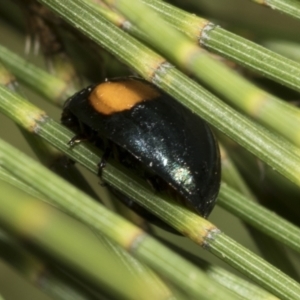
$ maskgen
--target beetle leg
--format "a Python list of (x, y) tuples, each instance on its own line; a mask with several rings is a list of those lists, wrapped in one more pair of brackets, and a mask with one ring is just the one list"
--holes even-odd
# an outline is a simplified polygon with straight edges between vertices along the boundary
[(72, 147), (73, 147), (83, 141), (86, 141), (87, 139), (85, 135), (81, 134), (78, 134), (74, 136), (68, 143), (69, 146)]
[(80, 123), (76, 126), (79, 126), (79, 130), (78, 128), (79, 133), (74, 136), (68, 143), (69, 146), (72, 147), (73, 147), (78, 144), (82, 142), (83, 141), (87, 141), (93, 139), (90, 136), (91, 134), (88, 129), (83, 123), (79, 122)]
[(106, 166), (106, 162), (107, 160), (110, 156), (112, 152), (112, 151), (111, 147), (107, 147), (104, 152), (104, 153), (101, 158), (101, 160), (98, 164), (97, 167), (98, 165), (98, 175), (101, 179), (102, 173), (102, 171), (105, 166)]

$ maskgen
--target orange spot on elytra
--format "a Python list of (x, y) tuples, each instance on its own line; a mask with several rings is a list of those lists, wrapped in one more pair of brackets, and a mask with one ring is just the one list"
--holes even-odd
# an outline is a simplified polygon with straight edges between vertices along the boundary
[(157, 90), (149, 84), (133, 79), (131, 80), (111, 82), (105, 82), (96, 86), (89, 96), (89, 100), (94, 109), (103, 114), (107, 115), (126, 110), (130, 109), (137, 104), (144, 101), (154, 99), (160, 95), (159, 91)]

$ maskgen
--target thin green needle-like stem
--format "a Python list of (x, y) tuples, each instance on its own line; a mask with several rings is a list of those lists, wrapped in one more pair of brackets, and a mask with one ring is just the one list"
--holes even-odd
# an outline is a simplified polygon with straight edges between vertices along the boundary
[[(239, 245), (234, 241), (224, 234), (220, 234), (215, 240), (210, 243), (210, 251), (220, 257), (224, 250), (227, 254), (232, 253), (233, 254), (223, 258), (232, 265), (241, 270), (246, 268), (249, 273), (250, 278), (256, 281), (260, 281), (260, 284), (276, 295), (280, 298), (285, 299), (299, 299), (299, 284), (295, 281), (289, 278), (281, 278), (282, 275), (279, 270), (275, 271), (271, 269), (274, 268), (268, 263), (264, 261), (256, 255), (249, 255), (245, 253), (246, 249)], [(257, 274), (256, 270), (258, 265), (263, 266), (259, 274), (260, 278), (263, 278), (263, 280), (257, 278)], [(283, 288), (285, 290), (284, 294), (280, 293)], [(234, 261), (231, 260), (233, 256), (235, 257)], [(245, 261), (245, 256), (247, 257)]]
[(11, 72), (22, 82), (27, 83), (25, 84), (34, 90), (38, 89), (39, 93), (44, 97), (53, 99), (52, 102), (58, 102), (62, 99), (67, 99), (68, 97), (73, 95), (76, 91), (73, 86), (58, 78), (52, 75), (38, 67), (29, 62), (25, 59), (19, 56), (8, 49), (0, 45), (0, 59)]
[[(274, 9), (287, 14), (293, 17), (300, 19), (300, 4), (298, 0), (250, 0), (256, 3), (270, 7), (272, 9)], [(243, 2), (242, 0), (241, 3)]]
[(264, 208), (254, 202), (250, 201), (239, 193), (225, 184), (222, 184), (219, 196), (219, 204), (223, 207), (232, 212), (236, 215), (242, 218), (246, 222), (251, 224), (257, 228), (271, 236), (279, 241), (284, 243), (295, 250), (300, 253), (300, 229), (294, 225)]

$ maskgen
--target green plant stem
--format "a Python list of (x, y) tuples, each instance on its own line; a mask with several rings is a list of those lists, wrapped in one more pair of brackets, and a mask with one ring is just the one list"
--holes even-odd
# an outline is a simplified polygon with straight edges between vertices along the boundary
[(183, 256), (193, 263), (205, 270), (206, 274), (210, 277), (215, 279), (221, 284), (225, 286), (234, 291), (244, 299), (251, 300), (255, 299), (266, 300), (280, 300), (276, 297), (260, 287), (230, 272), (223, 268), (216, 265), (210, 263), (193, 254), (170, 242), (163, 240), (163, 243)]
[(246, 222), (251, 224), (258, 229), (264, 232), (281, 242), (282, 242), (295, 250), (300, 253), (300, 229), (284, 219), (279, 217), (263, 207), (249, 200), (236, 191), (223, 183), (219, 195), (219, 204), (224, 208), (232, 212)]
[(270, 7), (272, 9), (274, 9), (287, 14), (295, 18), (300, 18), (300, 5), (299, 1), (295, 0), (250, 0), (256, 3)]
[(11, 72), (22, 82), (34, 90), (38, 89), (39, 92), (42, 96), (52, 100), (55, 103), (60, 103), (62, 106), (62, 99), (66, 100), (65, 99), (73, 95), (76, 91), (73, 86), (54, 76), (30, 63), (26, 60), (17, 55), (8, 49), (0, 45), (0, 59)]
[(212, 278), (216, 280), (221, 284), (225, 286), (239, 294), (245, 299), (250, 300), (256, 299), (257, 300), (278, 300), (280, 299), (263, 289), (229, 272), (216, 266), (211, 266), (206, 270), (208, 275)]
[(289, 41), (272, 39), (271, 40), (267, 40), (263, 41), (263, 45), (267, 48), (278, 53), (287, 57), (294, 61), (298, 62), (299, 64), (300, 60), (300, 47), (299, 43)]
[[(28, 194), (32, 195), (32, 196), (40, 199), (44, 199), (44, 195), (38, 192), (34, 189), (26, 184), (22, 181), (13, 175), (7, 170), (2, 167), (0, 167), (0, 180), (4, 181), (13, 186), (23, 191)], [(46, 198), (45, 201), (46, 203)]]
[[(264, 261), (256, 255), (249, 255), (245, 253), (246, 250), (224, 234), (220, 234), (217, 239), (211, 242), (209, 246), (211, 252), (220, 257), (222, 252), (231, 253), (233, 254), (225, 257), (223, 259), (241, 271), (247, 271), (248, 275), (256, 282), (260, 282), (260, 285), (267, 289), (276, 295), (281, 299), (299, 299), (299, 285), (293, 280), (287, 277), (283, 276), (279, 270), (274, 271), (272, 266), (268, 263)], [(256, 275), (258, 274), (256, 270), (258, 265), (262, 266), (262, 268), (259, 272), (259, 277)], [(232, 257), (235, 257), (234, 261), (231, 260)]]

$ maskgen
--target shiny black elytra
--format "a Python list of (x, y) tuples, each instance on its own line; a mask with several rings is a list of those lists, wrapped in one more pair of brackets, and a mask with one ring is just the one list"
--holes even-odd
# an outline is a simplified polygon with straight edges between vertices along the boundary
[(171, 97), (151, 84), (139, 78), (129, 77), (113, 79), (87, 88), (77, 93), (66, 101), (62, 117), (62, 123), (78, 135), (87, 139), (126, 166), (134, 170), (148, 181), (156, 191), (163, 191), (170, 190), (172, 194), (176, 194), (175, 198), (202, 216), (207, 217), (214, 207), (220, 186), (220, 159), (218, 145), (208, 125), (202, 120)]

